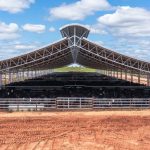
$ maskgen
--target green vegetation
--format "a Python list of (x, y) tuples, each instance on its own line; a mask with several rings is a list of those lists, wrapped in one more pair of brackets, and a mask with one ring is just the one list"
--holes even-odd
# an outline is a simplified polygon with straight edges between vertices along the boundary
[(69, 66), (65, 67), (54, 69), (54, 72), (96, 72), (96, 69), (93, 69), (80, 66)]

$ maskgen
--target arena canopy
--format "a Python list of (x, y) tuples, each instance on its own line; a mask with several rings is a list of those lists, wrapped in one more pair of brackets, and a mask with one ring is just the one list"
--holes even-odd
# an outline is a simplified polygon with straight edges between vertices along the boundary
[[(120, 54), (109, 49), (103, 47), (87, 39), (90, 32), (90, 30), (84, 26), (79, 24), (71, 24), (63, 27), (60, 30), (63, 38), (57, 42), (44, 47), (37, 50), (20, 56), (5, 60), (0, 61), (0, 74), (2, 75), (8, 73), (15, 73), (23, 71), (43, 70), (47, 70), (62, 67), (74, 63), (80, 64), (80, 65), (100, 70), (102, 70), (104, 74), (110, 75), (110, 71), (119, 72), (123, 72), (126, 74), (130, 73), (132, 78), (132, 75), (138, 76), (138, 82), (141, 76), (146, 77), (147, 85), (149, 85), (150, 67), (150, 63)], [(118, 73), (117, 75), (118, 79), (119, 77)], [(126, 79), (127, 81), (127, 76)]]

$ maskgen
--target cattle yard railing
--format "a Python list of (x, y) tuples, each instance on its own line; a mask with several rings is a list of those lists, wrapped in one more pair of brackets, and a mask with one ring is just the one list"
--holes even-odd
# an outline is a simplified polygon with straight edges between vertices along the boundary
[(45, 111), (54, 110), (58, 109), (58, 110), (77, 109), (98, 109), (121, 108), (150, 108), (150, 98), (90, 98), (68, 97), (60, 97), (56, 98), (0, 98), (0, 110), (15, 111), (23, 111), (21, 110), (30, 111)]

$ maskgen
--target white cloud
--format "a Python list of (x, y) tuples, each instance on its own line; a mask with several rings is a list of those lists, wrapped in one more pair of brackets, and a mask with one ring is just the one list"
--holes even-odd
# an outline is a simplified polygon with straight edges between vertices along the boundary
[(62, 6), (55, 7), (51, 9), (50, 10), (50, 20), (53, 19), (57, 18), (58, 19), (76, 20), (82, 20), (88, 16), (93, 14), (97, 11), (105, 10), (110, 8), (111, 7), (109, 3), (108, 4), (107, 0), (81, 0), (74, 3), (66, 5), (68, 4), (66, 4), (60, 5)]
[(128, 56), (130, 56), (137, 59), (143, 60), (150, 61), (150, 40), (147, 38), (133, 38), (127, 37), (129, 38), (113, 38), (110, 40), (106, 40), (103, 44), (103, 46), (109, 49), (111, 49), (122, 54), (124, 54)]
[(31, 4), (35, 2), (35, 0), (0, 0), (0, 10), (9, 12), (10, 13), (17, 13), (22, 11), (27, 8), (29, 8)]
[(14, 49), (19, 50), (28, 50), (37, 48), (37, 46), (32, 44), (30, 45), (20, 44), (16, 44), (15, 46), (14, 44)]
[(17, 24), (13, 23), (7, 24), (3, 22), (0, 22), (0, 40), (9, 40), (18, 38), (20, 36), (18, 32), (19, 30), (19, 28)]
[(103, 30), (107, 32), (109, 37), (108, 39), (110, 38), (112, 39), (107, 41), (105, 45), (111, 49), (115, 50), (126, 55), (128, 55), (132, 57), (148, 61), (150, 61), (150, 26), (149, 28), (150, 22), (150, 11), (146, 10), (147, 9), (141, 8), (135, 7), (135, 8), (127, 6), (122, 6), (124, 7), (117, 7), (116, 11), (110, 14), (106, 14), (98, 18), (98, 23), (102, 28)]
[(12, 41), (14, 42), (8, 42), (7, 44), (3, 43), (0, 43), (0, 51), (1, 55), (0, 56), (0, 60), (10, 58), (23, 54), (30, 52), (36, 49), (41, 46), (41, 44), (36, 42), (30, 43), (24, 43), (16, 41)]
[(53, 27), (50, 27), (49, 30), (51, 32), (55, 32), (57, 30)]
[(87, 27), (90, 31), (90, 33), (95, 34), (107, 34), (107, 32), (105, 31), (103, 26), (99, 24), (95, 24), (97, 25), (85, 25), (85, 27)]
[(111, 14), (107, 14), (100, 17), (98, 19), (99, 24), (100, 24), (106, 27), (104, 28), (114, 35), (119, 36), (126, 36), (137, 37), (141, 37), (150, 36), (150, 26), (149, 28), (150, 22), (150, 11), (146, 10), (142, 8), (134, 8), (127, 6), (125, 7), (118, 7), (116, 11), (115, 12)]
[(46, 25), (36, 24), (26, 24), (23, 26), (21, 27), (26, 31), (32, 32), (41, 33), (45, 32), (46, 27), (44, 26)]

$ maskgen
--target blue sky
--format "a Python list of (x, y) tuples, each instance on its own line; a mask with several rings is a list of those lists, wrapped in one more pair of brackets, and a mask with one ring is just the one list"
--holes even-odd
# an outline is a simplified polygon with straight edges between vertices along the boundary
[(54, 0), (0, 0), (0, 60), (16, 56), (39, 48), (50, 43), (52, 43), (60, 39), (61, 37), (59, 30), (59, 28), (66, 24), (75, 23), (79, 23), (84, 25), (91, 29), (91, 32), (89, 36), (89, 39), (103, 46), (114, 50), (115, 51), (143, 60), (150, 61), (150, 0), (60, 0), (62, 1)]

